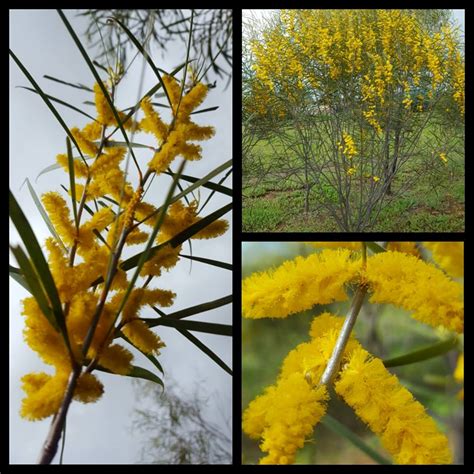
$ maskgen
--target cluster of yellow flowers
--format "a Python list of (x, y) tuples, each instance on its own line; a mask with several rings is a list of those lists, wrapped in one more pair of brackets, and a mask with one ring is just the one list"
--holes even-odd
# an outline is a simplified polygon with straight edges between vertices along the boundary
[(357, 155), (357, 150), (353, 139), (351, 135), (345, 132), (342, 133), (343, 137), (342, 141), (338, 143), (338, 147), (341, 152), (346, 156), (349, 158), (351, 158), (356, 155)]
[(422, 25), (414, 10), (313, 10), (300, 10), (281, 10), (280, 21), (265, 30), (260, 40), (253, 40), (252, 47), (256, 76), (269, 90), (283, 92), (285, 84), (316, 88), (319, 93), (312, 96), (323, 96), (329, 91), (335, 90), (335, 81), (342, 81), (345, 85), (350, 78), (353, 95), (362, 97), (363, 104), (362, 113), (366, 120), (377, 132), (381, 132), (386, 119), (385, 104), (399, 99), (399, 90), (403, 88), (405, 95), (402, 102), (406, 109), (410, 109), (416, 89), (422, 86), (432, 98), (435, 93), (449, 90), (460, 111), (464, 114), (464, 59), (459, 47), (459, 33), (449, 25), (434, 34), (429, 27)]
[[(323, 304), (348, 299), (345, 287), (354, 284), (367, 287), (371, 302), (394, 304), (412, 312), (414, 318), (435, 327), (442, 326), (459, 333), (463, 332), (463, 291), (461, 283), (454, 281), (449, 274), (457, 274), (462, 266), (463, 243), (424, 242), (422, 247), (432, 250), (434, 259), (448, 274), (421, 259), (420, 247), (414, 242), (389, 242), (386, 250), (363, 258), (361, 242), (307, 242), (314, 247), (326, 249), (305, 258), (297, 257), (270, 271), (253, 274), (242, 282), (242, 303), (243, 315), (248, 318), (283, 317)], [(284, 360), (276, 384), (267, 388), (264, 393), (251, 402), (243, 414), (243, 431), (254, 439), (261, 439), (260, 449), (268, 454), (259, 461), (263, 464), (290, 464), (294, 462), (296, 451), (303, 446), (306, 438), (325, 414), (329, 397), (328, 386), (319, 383), (340, 334), (344, 319), (325, 312), (314, 318), (310, 331), (311, 340), (298, 345)], [(333, 377), (334, 389), (380, 439), (382, 444), (398, 464), (448, 464), (453, 462), (447, 438), (413, 395), (386, 369), (381, 360), (367, 352), (351, 334), (343, 352), (341, 362)], [(463, 360), (455, 371), (456, 380), (462, 381)]]
[[(51, 192), (42, 195), (42, 201), (53, 225), (68, 252), (53, 238), (46, 239), (49, 265), (64, 309), (73, 362), (62, 336), (50, 324), (33, 297), (23, 300), (23, 313), (26, 317), (24, 334), (27, 343), (45, 362), (55, 368), (55, 374), (35, 373), (25, 375), (22, 380), (26, 397), (23, 401), (21, 415), (34, 421), (55, 414), (60, 407), (73, 363), (83, 367), (95, 359), (100, 366), (116, 374), (128, 374), (132, 368), (132, 353), (113, 341), (116, 336), (116, 320), (129, 284), (126, 272), (120, 268), (121, 259), (111, 274), (109, 266), (117, 247), (118, 236), (127, 236), (123, 245), (134, 245), (148, 241), (149, 233), (140, 229), (140, 221), (153, 228), (157, 218), (157, 207), (144, 201), (142, 182), (134, 190), (120, 166), (127, 150), (121, 146), (101, 146), (107, 126), (116, 126), (117, 122), (110, 106), (98, 83), (94, 87), (97, 118), (82, 129), (75, 128), (71, 130), (82, 152), (93, 162), (89, 165), (80, 159), (74, 159), (75, 178), (85, 180), (84, 184), (75, 183), (76, 198), (82, 209), (86, 202), (100, 198), (119, 201), (123, 212), (115, 213), (112, 207), (96, 208), (89, 219), (76, 227), (66, 202), (59, 193)], [(138, 123), (118, 112), (125, 129), (153, 133), (158, 141), (158, 148), (148, 165), (150, 172), (160, 173), (168, 168), (174, 158), (180, 155), (189, 160), (201, 158), (200, 146), (188, 142), (211, 138), (214, 132), (213, 127), (201, 127), (190, 120), (190, 114), (203, 100), (207, 93), (207, 87), (201, 83), (194, 84), (185, 95), (174, 77), (166, 75), (163, 80), (171, 101), (173, 119), (169, 125), (164, 123), (147, 98), (140, 103), (145, 117)], [(121, 312), (120, 329), (133, 345), (146, 354), (157, 354), (165, 344), (140, 318), (140, 309), (147, 305), (172, 306), (176, 295), (173, 291), (158, 288), (150, 289), (145, 286), (141, 288), (133, 288)], [(164, 243), (186, 228), (199, 220), (196, 201), (186, 206), (177, 200), (169, 208), (157, 237), (157, 243)], [(141, 275), (148, 277), (157, 276), (176, 265), (179, 260), (181, 245), (174, 247), (169, 244), (161, 248), (142, 268)], [(80, 375), (73, 397), (83, 402), (97, 401), (103, 391), (103, 385), (89, 370)], [(214, 238), (224, 233), (228, 226), (226, 220), (217, 220), (196, 234), (192, 238)], [(83, 355), (83, 346), (96, 313), (100, 316), (87, 353)], [(56, 160), (68, 171), (68, 157), (61, 153)], [(113, 275), (109, 289), (105, 287), (108, 276)], [(103, 232), (105, 236), (100, 239), (96, 236)], [(103, 294), (107, 299), (100, 303)]]

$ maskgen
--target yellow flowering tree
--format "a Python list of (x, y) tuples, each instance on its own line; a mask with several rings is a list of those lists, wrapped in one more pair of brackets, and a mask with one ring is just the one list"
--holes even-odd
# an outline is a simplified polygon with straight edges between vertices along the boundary
[[(284, 357), (275, 383), (270, 385), (244, 409), (242, 427), (246, 436), (259, 441), (259, 449), (265, 454), (260, 460), (260, 464), (294, 464), (299, 449), (309, 442), (315, 426), (320, 422), (346, 437), (378, 463), (388, 464), (392, 462), (368, 445), (326, 412), (339, 396), (379, 439), (382, 446), (396, 464), (449, 464), (453, 462), (452, 448), (444, 431), (390, 368), (430, 359), (462, 347), (463, 319), (463, 242), (366, 242), (307, 242), (319, 250), (304, 257), (299, 256), (267, 271), (253, 273), (242, 281), (242, 314), (247, 319), (284, 318), (330, 304), (351, 299), (350, 308), (345, 318), (334, 314), (325, 309), (317, 311), (309, 329), (309, 338), (299, 344)], [(353, 331), (356, 319), (374, 305), (389, 304), (402, 308), (424, 325), (436, 328), (442, 339), (433, 344), (397, 357), (382, 357), (366, 349)], [(461, 356), (451, 378), (453, 396), (463, 378), (463, 361)], [(244, 371), (243, 388), (248, 383)]]
[(464, 117), (464, 56), (459, 32), (443, 15), (435, 20), (423, 10), (282, 10), (258, 33), (248, 38), (253, 55), (252, 62), (256, 92), (249, 101), (257, 114), (261, 109), (263, 118), (278, 117), (273, 133), (280, 146), (282, 156), (295, 156), (291, 171), (298, 167), (304, 183), (307, 202), (310, 196), (332, 216), (341, 230), (358, 231), (372, 227), (388, 196), (396, 192), (401, 193), (414, 181), (409, 179), (395, 181), (395, 177), (416, 158), (428, 169), (445, 162), (447, 145), (437, 144), (435, 161), (429, 152), (434, 149), (430, 141), (421, 140), (423, 133), (438, 116), (450, 109), (449, 116)]
[[(228, 230), (228, 221), (220, 218), (232, 208), (230, 203), (207, 215), (202, 210), (215, 192), (231, 197), (231, 189), (210, 180), (232, 166), (229, 160), (202, 178), (182, 174), (186, 163), (203, 158), (200, 142), (214, 137), (214, 127), (198, 124), (193, 114), (205, 100), (209, 90), (197, 68), (191, 71), (189, 54), (193, 28), (193, 12), (190, 17), (186, 59), (175, 71), (167, 72), (159, 69), (140, 43), (119, 19), (111, 19), (141, 52), (157, 77), (154, 85), (131, 109), (119, 110), (116, 105), (117, 92), (125, 75), (125, 67), (119, 62), (104, 75), (99, 73), (64, 13), (59, 10), (59, 16), (97, 81), (88, 90), (94, 94), (95, 116), (83, 127), (68, 127), (54, 106), (56, 99), (46, 95), (19, 58), (10, 50), (11, 56), (66, 132), (66, 152), (56, 156), (57, 164), (47, 169), (63, 168), (68, 176), (65, 196), (57, 190), (43, 194), (37, 205), (53, 235), (45, 240), (46, 257), (15, 197), (10, 191), (10, 215), (24, 246), (15, 245), (11, 247), (19, 267), (10, 267), (10, 273), (31, 295), (22, 301), (25, 320), (24, 338), (27, 344), (53, 369), (51, 373), (31, 373), (24, 375), (21, 381), (25, 395), (21, 408), (21, 416), (32, 421), (53, 417), (50, 430), (39, 459), (39, 463), (50, 463), (55, 456), (72, 399), (88, 404), (101, 398), (104, 388), (97, 371), (150, 380), (165, 386), (158, 372), (164, 372), (158, 358), (166, 343), (153, 328), (164, 326), (175, 328), (231, 375), (231, 369), (189, 330), (231, 336), (232, 326), (185, 319), (192, 315), (231, 303), (229, 296), (167, 314), (161, 308), (171, 307), (178, 296), (166, 283), (166, 273), (184, 258), (229, 270), (230, 264), (183, 253), (183, 246), (192, 240), (217, 238)], [(153, 179), (158, 176), (171, 178), (171, 184), (162, 194), (162, 202), (150, 202), (146, 197)], [(132, 352), (119, 341), (134, 348), (152, 362), (158, 374), (133, 364)], [(167, 101), (165, 115), (158, 111), (152, 97), (159, 91)], [(204, 203), (192, 193), (202, 187), (207, 187), (213, 192)], [(140, 134), (150, 134), (155, 142), (152, 147), (133, 141)], [(145, 160), (136, 153), (139, 148), (147, 150)], [(139, 244), (144, 244), (142, 251), (132, 251)], [(171, 170), (178, 161), (178, 169)], [(147, 307), (149, 315), (142, 314)]]

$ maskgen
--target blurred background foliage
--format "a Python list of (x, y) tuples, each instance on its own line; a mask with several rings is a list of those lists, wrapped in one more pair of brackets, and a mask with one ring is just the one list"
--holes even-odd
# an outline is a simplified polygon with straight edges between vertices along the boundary
[[(349, 309), (350, 301), (323, 306), (318, 306), (308, 311), (282, 319), (242, 319), (242, 410), (269, 385), (274, 384), (284, 357), (297, 345), (310, 339), (308, 334), (312, 318), (326, 310), (344, 316)], [(456, 398), (461, 386), (452, 378), (459, 352), (456, 348), (444, 355), (409, 365), (389, 368), (426, 408), (449, 438), (456, 464), (463, 464), (463, 401)], [(355, 334), (364, 347), (374, 355), (383, 359), (395, 357), (448, 338), (449, 332), (427, 326), (411, 318), (408, 312), (390, 305), (366, 304), (362, 308), (355, 326)], [(374, 460), (349, 442), (320, 423), (316, 428), (311, 439), (297, 454), (297, 464), (377, 464)], [(285, 261), (298, 255), (305, 256), (318, 250), (303, 243), (279, 243), (253, 242), (243, 244), (243, 262), (242, 273), (243, 279), (254, 272), (276, 267)], [(369, 445), (385, 457), (391, 459), (373, 434), (345, 403), (337, 399), (333, 392), (329, 406), (328, 413), (349, 428)], [(242, 434), (242, 464), (256, 464), (262, 455), (257, 442)]]

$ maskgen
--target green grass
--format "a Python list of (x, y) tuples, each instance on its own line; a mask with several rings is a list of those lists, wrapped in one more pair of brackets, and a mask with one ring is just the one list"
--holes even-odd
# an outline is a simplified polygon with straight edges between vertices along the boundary
[[(384, 206), (374, 226), (366, 231), (391, 232), (464, 232), (464, 154), (452, 152), (448, 166), (439, 166), (434, 170), (425, 173), (419, 159), (415, 159), (404, 167), (393, 183), (393, 187), (397, 196), (397, 189), (403, 185), (405, 178), (417, 177), (415, 184), (409, 190), (402, 192), (392, 201)], [(244, 232), (312, 232), (336, 232), (340, 231), (333, 219), (317, 200), (315, 196), (310, 196), (310, 212), (304, 213), (304, 194), (300, 183), (296, 181), (284, 181), (277, 165), (263, 181), (253, 186), (252, 177), (245, 178), (244, 185), (248, 185), (244, 200), (242, 228)], [(283, 150), (277, 147), (271, 147), (268, 141), (262, 140), (256, 146), (254, 152), (258, 154), (266, 165), (270, 165), (277, 155), (283, 155)], [(331, 187), (323, 190), (333, 202), (337, 202), (337, 193)], [(297, 163), (297, 158), (290, 153), (284, 156), (285, 162), (293, 165)], [(424, 132), (423, 141), (429, 141), (432, 128), (428, 127)]]

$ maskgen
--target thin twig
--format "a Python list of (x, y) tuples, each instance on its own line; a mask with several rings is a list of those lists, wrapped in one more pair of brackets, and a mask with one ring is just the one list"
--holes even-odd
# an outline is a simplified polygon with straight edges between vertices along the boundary
[(337, 372), (343, 353), (360, 310), (364, 299), (368, 289), (367, 285), (361, 284), (358, 287), (353, 299), (351, 307), (340, 331), (339, 336), (325, 370), (320, 381), (320, 385), (328, 385)]

